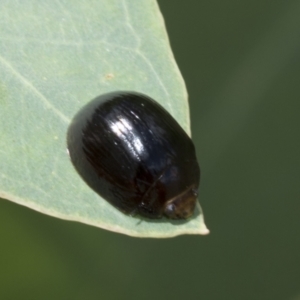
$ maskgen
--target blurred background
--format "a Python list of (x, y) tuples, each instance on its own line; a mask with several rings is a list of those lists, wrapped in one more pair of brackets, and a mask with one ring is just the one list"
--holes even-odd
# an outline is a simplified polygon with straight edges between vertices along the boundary
[(296, 0), (275, 1), (267, 0), (240, 1), (234, 0), (196, 1), (160, 0), (159, 4), (165, 19), (175, 57), (185, 79), (190, 97), (192, 131), (202, 169), (200, 199), (211, 234), (207, 236), (184, 236), (163, 240), (131, 238), (85, 225), (52, 218), (0, 199), (0, 299), (52, 299), (138, 299), (273, 300), (300, 300), (300, 134), (300, 2)]

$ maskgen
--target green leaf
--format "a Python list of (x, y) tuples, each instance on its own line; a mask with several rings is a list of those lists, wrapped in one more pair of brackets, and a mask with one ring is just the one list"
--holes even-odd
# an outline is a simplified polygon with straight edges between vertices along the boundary
[(142, 221), (123, 214), (102, 199), (85, 184), (76, 172), (71, 163), (66, 150), (66, 132), (70, 121), (79, 108), (98, 95), (114, 90), (130, 90), (145, 93), (160, 102), (182, 125), (189, 132), (189, 121), (187, 95), (184, 83), (173, 57), (161, 14), (155, 0), (112, 0), (90, 1), (73, 0), (51, 1), (28, 0), (18, 2), (6, 0), (1, 2), (0, 19), (0, 187), (0, 197), (7, 199), (49, 215), (64, 219), (77, 221), (133, 236), (142, 237), (168, 237), (184, 234), (208, 234), (201, 212), (188, 222)]

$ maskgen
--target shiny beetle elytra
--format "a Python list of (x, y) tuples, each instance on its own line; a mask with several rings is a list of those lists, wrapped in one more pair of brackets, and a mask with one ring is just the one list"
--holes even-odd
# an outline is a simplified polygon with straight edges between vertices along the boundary
[(157, 219), (164, 216), (171, 219), (186, 219), (192, 216), (196, 205), (200, 178), (200, 171), (195, 152), (195, 148), (191, 139), (172, 116), (160, 105), (148, 96), (133, 92), (120, 91), (102, 95), (96, 98), (82, 108), (74, 117), (68, 130), (67, 143), (72, 163), (80, 175), (91, 188), (113, 205), (124, 213), (148, 218)]

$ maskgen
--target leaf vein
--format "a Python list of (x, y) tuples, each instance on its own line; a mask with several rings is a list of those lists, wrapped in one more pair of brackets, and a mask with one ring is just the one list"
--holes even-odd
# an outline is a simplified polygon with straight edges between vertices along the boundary
[(0, 56), (0, 63), (6, 67), (16, 78), (18, 78), (21, 83), (27, 87), (36, 94), (41, 101), (46, 105), (46, 107), (50, 109), (66, 123), (70, 123), (70, 119), (62, 113), (55, 107), (48, 100), (34, 85), (23, 76), (21, 75), (19, 71), (14, 68), (1, 54)]

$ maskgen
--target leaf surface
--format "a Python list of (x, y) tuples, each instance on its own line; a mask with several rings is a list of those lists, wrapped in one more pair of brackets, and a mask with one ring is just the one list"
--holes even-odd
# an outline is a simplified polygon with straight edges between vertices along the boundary
[(0, 19), (0, 196), (43, 213), (63, 219), (78, 221), (113, 231), (139, 237), (168, 237), (184, 234), (208, 234), (199, 205), (197, 216), (187, 222), (143, 221), (124, 215), (92, 191), (82, 180), (76, 172), (71, 163), (66, 150), (66, 132), (72, 118), (82, 106), (97, 96), (110, 91), (123, 90), (142, 92), (157, 100), (176, 118), (186, 131), (190, 133), (187, 96), (185, 86), (171, 51), (163, 20), (156, 2), (152, 0), (117, 0), (83, 1), (76, 0), (44, 1), (32, 0), (18, 1), (5, 0), (1, 2)]

